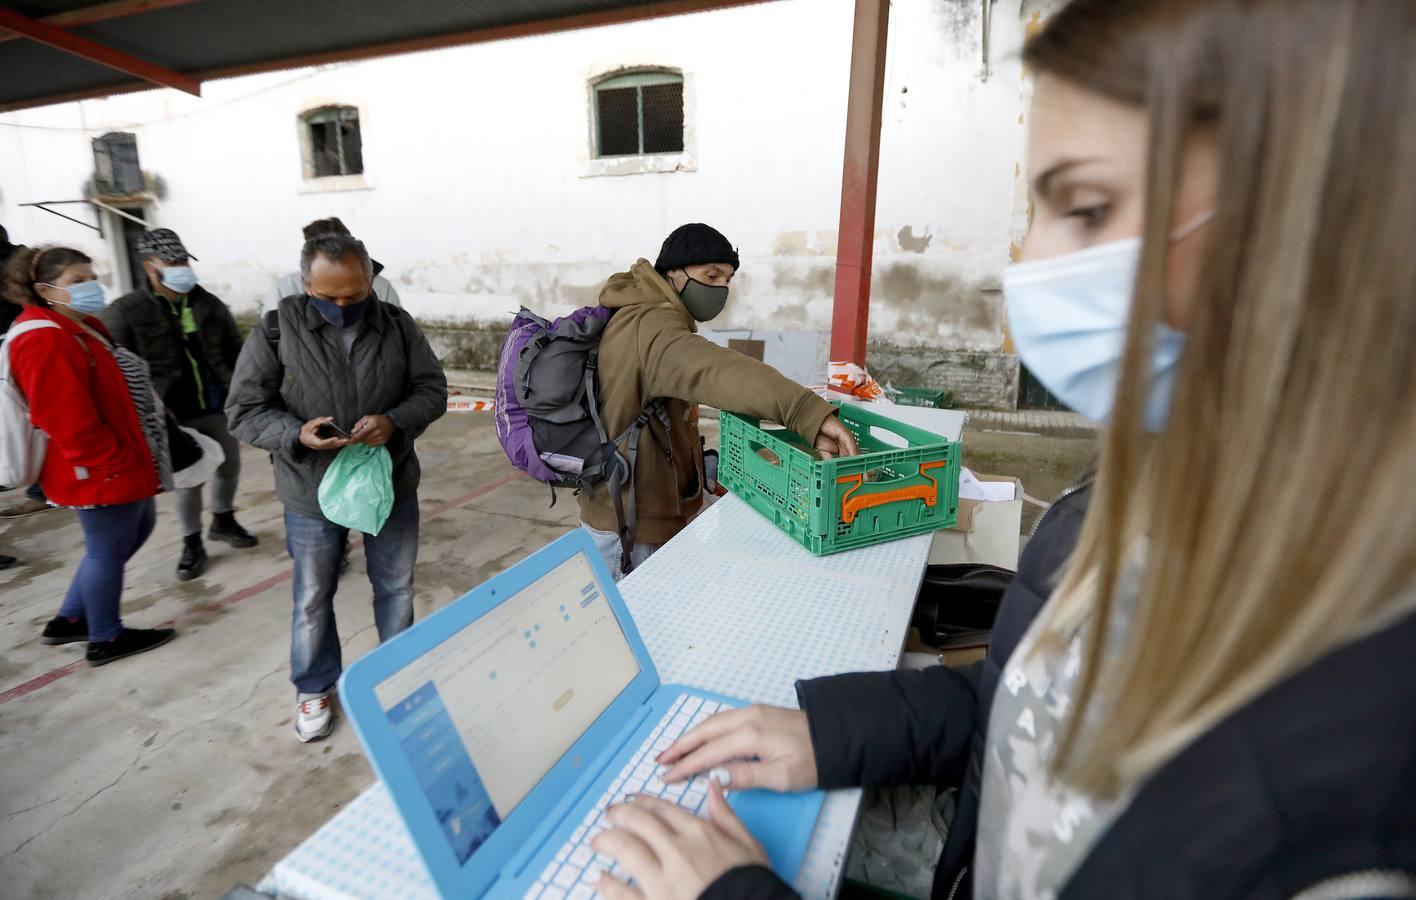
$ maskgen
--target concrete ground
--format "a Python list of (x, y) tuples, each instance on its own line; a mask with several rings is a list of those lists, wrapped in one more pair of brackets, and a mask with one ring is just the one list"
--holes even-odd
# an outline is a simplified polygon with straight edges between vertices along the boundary
[[(262, 539), (259, 547), (242, 551), (210, 543), (211, 563), (204, 577), (182, 585), (172, 578), (180, 546), (168, 500), (159, 497), (158, 530), (129, 566), (123, 606), (124, 621), (139, 627), (174, 621), (180, 634), (172, 644), (95, 670), (82, 662), (84, 644), (43, 647), (38, 632), (56, 609), (83, 547), (75, 514), (59, 509), (0, 523), (0, 548), (23, 559), (20, 566), (0, 573), (0, 809), (0, 896), (21, 898), (216, 898), (237, 882), (256, 883), (273, 864), (373, 780), (351, 728), (341, 721), (329, 740), (302, 746), (291, 725), (294, 691), (288, 680), (290, 586), (281, 515), (265, 454), (247, 447), (239, 503), (241, 521)], [(424, 469), (421, 546), (416, 574), (419, 619), (574, 526), (576, 506), (569, 495), (548, 510), (549, 490), (514, 475), (498, 447), (489, 415), (448, 415), (418, 443)], [(361, 550), (357, 549), (336, 601), (347, 661), (376, 644)]]
[[(129, 565), (122, 614), (133, 627), (176, 622), (178, 640), (150, 653), (93, 670), (84, 664), (82, 643), (45, 648), (37, 637), (58, 606), (82, 549), (82, 535), (73, 512), (58, 510), (0, 522), (0, 550), (20, 557), (23, 563), (0, 577), (0, 896), (22, 898), (214, 898), (238, 882), (255, 883), (284, 855), (360, 792), (373, 778), (351, 729), (341, 720), (329, 740), (304, 746), (296, 741), (291, 723), (294, 693), (288, 679), (290, 568), (283, 549), (281, 515), (265, 454), (247, 448), (239, 503), (241, 521), (261, 538), (261, 546), (243, 551), (208, 544), (212, 559), (204, 577), (182, 585), (172, 577), (180, 546), (168, 500), (160, 497), (157, 532)], [(575, 525), (575, 503), (567, 494), (550, 510), (548, 489), (516, 476), (501, 455), (488, 414), (468, 413), (445, 416), (418, 443), (424, 469), (417, 608), (420, 619)], [(965, 463), (986, 472), (1018, 474), (1034, 496), (1046, 497), (1085, 466), (1093, 441), (1085, 438), (1051, 438), (970, 428), (965, 435)], [(346, 661), (370, 650), (376, 642), (361, 551), (357, 547), (337, 601)]]

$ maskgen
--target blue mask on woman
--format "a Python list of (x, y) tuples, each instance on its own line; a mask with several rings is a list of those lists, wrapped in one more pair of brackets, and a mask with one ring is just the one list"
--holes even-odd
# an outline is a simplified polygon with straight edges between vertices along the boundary
[(309, 300), (326, 321), (338, 328), (347, 328), (359, 322), (364, 315), (368, 303), (367, 299), (358, 303), (342, 306), (330, 301), (315, 297), (310, 295)]
[[(72, 284), (60, 290), (66, 290), (69, 297), (69, 306), (76, 311), (88, 315), (97, 314), (105, 305), (106, 301), (103, 286), (97, 281), (89, 281)], [(58, 287), (53, 284), (49, 287)]]
[[(1096, 422), (1108, 420), (1114, 401), (1141, 249), (1140, 238), (1107, 243), (1080, 251), (1011, 266), (1004, 271), (1003, 286), (1010, 333), (1022, 361), (1033, 375), (1068, 407)], [(1151, 353), (1149, 394), (1144, 408), (1144, 427), (1153, 433), (1162, 431), (1166, 424), (1178, 366), (1184, 346), (1184, 334), (1157, 322)], [(1181, 239), (1209, 220), (1211, 214), (1205, 212), (1174, 232), (1172, 240)]]

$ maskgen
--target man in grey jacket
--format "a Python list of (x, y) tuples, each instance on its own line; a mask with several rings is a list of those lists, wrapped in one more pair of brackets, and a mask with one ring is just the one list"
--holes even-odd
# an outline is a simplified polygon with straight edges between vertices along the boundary
[(347, 235), (326, 234), (305, 242), (300, 260), (305, 294), (283, 298), (275, 315), (267, 315), (251, 333), (238, 359), (226, 409), (233, 435), (273, 454), (277, 492), (285, 508), (287, 547), (293, 561), (292, 679), (297, 691), (296, 732), (301, 742), (322, 738), (333, 728), (329, 695), (343, 669), (333, 609), (340, 559), (349, 530), (326, 520), (316, 496), (323, 475), (341, 449), (355, 443), (386, 447), (391, 456), (395, 504), (380, 533), (364, 537), (376, 624), (381, 642), (410, 627), (413, 619), (413, 573), (419, 534), (417, 490), (421, 473), (413, 441), (446, 410), (447, 386), (442, 368), (415, 322), (402, 310), (379, 301), (372, 293), (372, 264), (363, 243)]

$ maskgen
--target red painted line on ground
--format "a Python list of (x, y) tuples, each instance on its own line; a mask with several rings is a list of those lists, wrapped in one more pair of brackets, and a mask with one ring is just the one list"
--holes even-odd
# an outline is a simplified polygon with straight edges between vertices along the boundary
[[(292, 578), (294, 569), (288, 569), (241, 589), (221, 599), (195, 607), (189, 612), (165, 623), (161, 627), (170, 627), (194, 616), (230, 607), (244, 600), (262, 593)], [(43, 674), (0, 693), (0, 705), (34, 692), (77, 671), (87, 667), (85, 660), (79, 659)], [(524, 476), (519, 470), (480, 487), (462, 496), (446, 502), (421, 515), (420, 521), (427, 521), (479, 499)], [(351, 549), (351, 554), (361, 549), (356, 543)]]
[(0, 694), (0, 705), (14, 699), (24, 696), (66, 676), (86, 665), (82, 658), (69, 664), (53, 670), (8, 690)]
[(524, 473), (519, 470), (515, 470), (509, 474), (497, 480), (482, 486), (469, 493), (445, 503), (424, 514), (421, 518), (425, 521), (441, 515), (455, 508), (459, 508), (473, 501), (489, 494), (511, 482), (525, 477)]

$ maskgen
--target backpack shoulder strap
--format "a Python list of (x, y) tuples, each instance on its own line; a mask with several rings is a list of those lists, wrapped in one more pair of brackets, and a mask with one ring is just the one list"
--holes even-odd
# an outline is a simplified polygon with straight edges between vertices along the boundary
[(261, 324), (262, 329), (266, 336), (277, 364), (278, 374), (277, 382), (283, 382), (284, 378), (283, 365), (279, 352), (280, 338), (280, 330), (279, 307), (266, 312), (262, 315)]
[[(13, 324), (6, 332), (0, 334), (0, 381), (9, 381), (11, 368), (10, 359), (11, 343), (15, 338), (32, 331), (48, 328), (62, 329), (58, 324), (46, 319), (33, 319), (25, 322)], [(75, 339), (87, 350), (86, 344), (75, 334)]]
[(265, 312), (262, 317), (262, 327), (273, 350), (277, 351), (277, 358), (280, 338), (279, 307)]
[(13, 324), (6, 332), (0, 333), (0, 347), (4, 348), (4, 356), (8, 359), (10, 343), (21, 335), (34, 331), (47, 328), (61, 329), (57, 323), (44, 319), (35, 319)]
[(410, 313), (402, 308), (388, 304), (384, 304), (383, 311), (389, 318), (399, 335), (405, 350), (411, 347), (412, 342), (407, 325), (415, 323)]
[(405, 388), (411, 385), (411, 372), (412, 344), (413, 340), (406, 325), (417, 325), (411, 314), (401, 307), (384, 303), (382, 310), (389, 318), (398, 334), (404, 351), (405, 360), (411, 364), (405, 367)]
[(13, 324), (7, 331), (0, 335), (0, 341), (8, 341), (28, 332), (44, 328), (61, 328), (57, 323), (44, 319), (33, 319), (27, 321)]
[[(645, 407), (623, 435), (606, 445), (605, 453), (614, 455), (606, 465), (612, 468), (607, 477), (612, 504), (616, 514), (621, 550), (621, 572), (628, 575), (633, 569), (632, 552), (637, 540), (637, 460), (641, 435), (652, 420), (657, 419), (664, 425), (667, 435), (670, 423), (665, 399), (656, 398)], [(672, 465), (672, 445), (667, 445), (665, 451), (666, 457)], [(621, 487), (628, 484), (627, 499), (621, 496)], [(627, 446), (624, 452), (620, 452), (618, 444), (627, 439)], [(603, 427), (596, 417), (596, 423), (603, 435)]]

